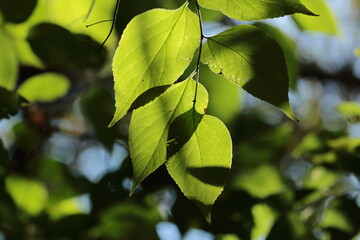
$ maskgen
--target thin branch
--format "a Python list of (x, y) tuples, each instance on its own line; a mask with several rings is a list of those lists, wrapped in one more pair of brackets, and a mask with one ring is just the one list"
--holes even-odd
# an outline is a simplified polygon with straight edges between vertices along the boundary
[(109, 32), (107, 36), (101, 45), (100, 44), (99, 51), (102, 48), (111, 35), (113, 30), (114, 29), (117, 17), (120, 3), (120, 0), (117, 0), (115, 10), (114, 12), (112, 21), (113, 21)]

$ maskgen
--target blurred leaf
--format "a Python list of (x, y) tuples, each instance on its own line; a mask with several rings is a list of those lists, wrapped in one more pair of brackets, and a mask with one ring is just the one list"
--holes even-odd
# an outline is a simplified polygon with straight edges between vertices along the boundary
[(315, 17), (313, 16), (307, 16), (300, 14), (296, 14), (292, 15), (292, 17), (301, 30), (308, 31), (318, 31), (327, 34), (338, 35), (339, 31), (337, 21), (335, 17), (331, 11), (328, 7), (326, 2), (322, 0), (301, 0), (313, 13), (320, 15)]
[(9, 159), (7, 150), (5, 149), (1, 140), (0, 138), (0, 179), (6, 171), (8, 167), (9, 163)]
[(38, 150), (39, 146), (41, 143), (41, 138), (42, 138), (38, 130), (30, 126), (28, 123), (24, 122), (19, 122), (13, 126), (13, 131), (15, 135), (15, 141), (14, 145), (18, 148), (25, 151), (29, 152), (33, 151)]
[(281, 30), (268, 24), (262, 22), (258, 22), (253, 25), (263, 30), (273, 38), (280, 46), (284, 52), (286, 60), (289, 77), (289, 86), (293, 89), (297, 88), (296, 87), (297, 80), (298, 76), (298, 56), (295, 42), (281, 31)]
[(329, 170), (324, 167), (320, 166), (314, 166), (308, 173), (304, 179), (303, 182), (303, 187), (313, 189), (317, 189), (321, 191), (325, 191), (332, 187), (335, 183), (339, 177), (339, 175), (337, 172)]
[(225, 184), (231, 167), (232, 157), (232, 144), (230, 135), (224, 124), (218, 119), (212, 116), (205, 115), (196, 120), (192, 111), (189, 117), (181, 121), (179, 132), (185, 132), (193, 128), (191, 137), (183, 136), (174, 140), (180, 142), (182, 137), (189, 139), (166, 163), (167, 168), (169, 173), (175, 181), (185, 196), (196, 203), (200, 208), (209, 222), (210, 220), (210, 212), (213, 204), (222, 191)]
[(264, 204), (257, 204), (259, 205), (255, 205), (252, 209), (252, 212), (254, 216), (254, 219), (255, 225), (253, 229), (252, 228), (251, 239), (265, 239), (268, 234), (270, 231), (276, 219), (276, 214), (271, 208)]
[(37, 3), (37, 0), (10, 0), (12, 1), (6, 0), (0, 0), (0, 10), (2, 15), (5, 20), (11, 22), (15, 23), (19, 23), (25, 21), (30, 16), (34, 9)]
[(328, 141), (329, 146), (334, 149), (338, 151), (341, 150), (346, 151), (353, 154), (360, 150), (360, 138), (341, 137), (340, 138)]
[(95, 238), (99, 238), (113, 240), (137, 240), (142, 239), (151, 240), (155, 240), (159, 239), (156, 232), (156, 223), (160, 220), (160, 216), (158, 212), (154, 209), (150, 209), (131, 204), (124, 204), (119, 204), (102, 212), (98, 225), (90, 230), (90, 235)]
[[(0, 54), (1, 52), (0, 59), (0, 87), (3, 87), (8, 90), (13, 90), (16, 84), (18, 73), (18, 58), (15, 46), (14, 46), (13, 42), (5, 32), (5, 31), (0, 28)], [(0, 0), (0, 4), (1, 3), (8, 0)]]
[(355, 123), (360, 122), (360, 104), (359, 104), (355, 102), (343, 102), (337, 106), (336, 109), (338, 112), (348, 119), (351, 123)]
[(46, 205), (48, 197), (48, 193), (45, 187), (41, 182), (34, 180), (18, 176), (13, 175), (11, 176), (7, 176), (5, 180), (5, 186), (7, 191), (10, 195), (18, 207), (22, 209), (31, 215), (37, 215), (42, 212)]
[(49, 214), (51, 219), (54, 220), (58, 220), (66, 216), (80, 214), (84, 213), (80, 207), (80, 202), (75, 198), (70, 198), (61, 201), (48, 207), (47, 210), (48, 214)]
[(280, 173), (276, 168), (269, 165), (260, 165), (258, 168), (252, 169), (240, 174), (234, 179), (232, 183), (231, 183), (233, 187), (242, 189), (248, 192), (253, 196), (260, 198), (265, 198), (271, 195), (282, 192), (287, 189), (285, 184)]
[(360, 210), (358, 205), (352, 200), (345, 197), (339, 198), (333, 198), (330, 204), (326, 210), (323, 218), (321, 223), (321, 227), (328, 228), (332, 227), (354, 236), (357, 234), (360, 228)]
[(68, 78), (62, 75), (55, 73), (43, 73), (34, 76), (28, 79), (20, 85), (18, 89), (18, 93), (26, 99), (31, 102), (51, 102), (56, 100), (66, 95), (70, 89), (70, 83)]
[(7, 118), (16, 114), (17, 114), (20, 108), (21, 104), (21, 100), (20, 96), (16, 93), (15, 92), (11, 92), (1, 87), (0, 88), (0, 119), (5, 118)]
[[(202, 62), (209, 65), (210, 69), (215, 73), (222, 74), (230, 81), (240, 86), (254, 96), (275, 106), (280, 108), (288, 117), (295, 120), (296, 118), (290, 106), (288, 98), (288, 93), (289, 81), (287, 72), (286, 61), (282, 50), (278, 44), (264, 32), (258, 28), (250, 25), (238, 25), (212, 37), (207, 38), (207, 42), (204, 45), (201, 57)], [(257, 42), (252, 40), (257, 38)]]
[(302, 13), (310, 15), (314, 15), (298, 0), (283, 0), (280, 2), (278, 1), (250, 0), (245, 1), (237, 0), (228, 1), (224, 0), (200, 0), (199, 2), (201, 6), (211, 9), (220, 11), (224, 14), (231, 18), (234, 18), (240, 21), (247, 21), (278, 17), (295, 13)]
[(237, 85), (233, 84), (228, 81), (222, 76), (212, 73), (208, 68), (201, 64), (200, 69), (200, 81), (204, 86), (209, 93), (210, 98), (207, 110), (208, 115), (213, 115), (217, 117), (226, 123), (230, 123), (230, 122), (240, 110), (241, 101), (240, 100), (240, 96), (242, 93)]
[[(192, 111), (194, 95), (196, 87), (196, 82), (189, 77), (187, 80), (171, 86), (161, 95), (152, 102), (145, 106), (134, 110), (131, 121), (129, 131), (129, 147), (134, 169), (134, 180), (132, 190), (133, 193), (139, 183), (166, 161), (167, 155), (168, 134), (170, 126), (175, 119), (182, 114), (188, 111)], [(197, 111), (203, 114), (207, 106), (208, 98), (205, 88), (199, 85), (196, 107)]]
[(46, 23), (41, 23), (31, 28), (28, 34), (27, 39), (33, 51), (43, 62), (45, 64), (51, 67), (79, 67), (83, 68), (88, 67), (93, 67), (98, 68), (102, 66), (105, 60), (106, 53), (105, 49), (97, 50), (99, 43), (93, 41), (89, 36), (81, 35), (74, 35), (66, 29), (54, 24)]
[[(154, 9), (139, 15), (132, 19), (124, 31), (113, 60), (113, 71), (115, 84), (116, 104), (116, 111), (111, 126), (124, 116), (127, 112), (132, 104), (139, 96), (150, 88), (171, 84), (182, 74), (190, 63), (196, 50), (199, 45), (200, 32), (199, 27), (199, 22), (197, 16), (187, 8), (188, 3), (185, 3), (182, 7), (176, 10)], [(144, 25), (149, 27), (144, 29)]]
[(82, 96), (81, 99), (81, 104), (82, 112), (86, 119), (91, 123), (94, 128), (97, 139), (109, 150), (112, 150), (114, 143), (118, 136), (117, 130), (113, 128), (111, 129), (107, 127), (113, 116), (115, 109), (113, 98), (104, 88), (97, 86), (89, 88)]
[(358, 49), (355, 49), (354, 54), (356, 57), (360, 57), (360, 48), (356, 48)]

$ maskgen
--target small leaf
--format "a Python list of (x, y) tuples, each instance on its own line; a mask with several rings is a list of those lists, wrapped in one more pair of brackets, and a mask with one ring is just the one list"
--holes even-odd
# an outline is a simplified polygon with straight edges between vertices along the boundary
[(336, 107), (336, 110), (345, 117), (352, 123), (360, 122), (360, 104), (353, 102), (348, 101), (340, 104)]
[(37, 215), (45, 208), (48, 197), (47, 191), (44, 185), (40, 182), (33, 180), (17, 176), (8, 176), (5, 180), (5, 184), (6, 190), (12, 198), (18, 207), (22, 209), (31, 215)]
[[(182, 125), (184, 130), (192, 126), (194, 127), (192, 136), (183, 146), (180, 150), (171, 157), (166, 164), (169, 173), (178, 185), (185, 196), (197, 204), (209, 222), (210, 220), (210, 212), (213, 204), (222, 191), (227, 180), (227, 176), (231, 167), (232, 157), (232, 144), (230, 135), (224, 124), (218, 119), (212, 116), (205, 115), (198, 121), (192, 117), (184, 121)], [(194, 116), (192, 113), (190, 116)]]
[(125, 115), (134, 101), (143, 93), (147, 90), (154, 87), (171, 84), (182, 74), (190, 63), (197, 48), (200, 42), (200, 31), (198, 17), (192, 12), (188, 8), (186, 3), (182, 7), (176, 10), (154, 9), (146, 12), (135, 17), (128, 25), (125, 29), (114, 57), (113, 64), (113, 69), (115, 85), (116, 103), (116, 110), (115, 115), (111, 124), (112, 125)]
[(298, 0), (245, 0), (199, 0), (199, 4), (204, 7), (209, 9), (218, 10), (229, 17), (242, 21), (260, 20), (263, 19), (279, 17), (296, 13), (301, 13), (309, 15), (315, 15), (310, 11)]
[(59, 74), (53, 73), (45, 73), (36, 75), (28, 79), (22, 84), (19, 86), (18, 93), (26, 99), (31, 102), (50, 102), (64, 96), (68, 92), (70, 88), (70, 84), (68, 79), (64, 76)]
[[(129, 144), (130, 152), (133, 164), (134, 174), (134, 180), (131, 194), (133, 193), (137, 186), (150, 174), (166, 161), (167, 153), (166, 152), (169, 128), (172, 122), (180, 115), (192, 109), (194, 96), (197, 83), (190, 78), (183, 82), (173, 85), (169, 88), (161, 95), (152, 102), (138, 109), (134, 110), (130, 124), (129, 135)], [(208, 99), (206, 90), (199, 84), (197, 95), (196, 110), (204, 114)]]
[(336, 19), (327, 5), (323, 0), (302, 0), (303, 3), (310, 9), (320, 16), (314, 17), (310, 16), (306, 16), (299, 14), (295, 14), (291, 16), (300, 29), (306, 31), (316, 31), (332, 35), (338, 35), (339, 33), (338, 24)]
[(21, 100), (20, 96), (16, 93), (0, 87), (0, 119), (9, 117), (16, 114), (19, 110), (21, 105)]
[(256, 27), (248, 25), (240, 25), (231, 28), (217, 35), (208, 38), (208, 40), (204, 45), (201, 60), (206, 64), (208, 64), (211, 70), (216, 73), (221, 73), (230, 81), (240, 86), (255, 97), (279, 107), (288, 117), (295, 120), (296, 118), (290, 106), (288, 99), (288, 90), (289, 86), (286, 62), (283, 52), (279, 45), (263, 31)]

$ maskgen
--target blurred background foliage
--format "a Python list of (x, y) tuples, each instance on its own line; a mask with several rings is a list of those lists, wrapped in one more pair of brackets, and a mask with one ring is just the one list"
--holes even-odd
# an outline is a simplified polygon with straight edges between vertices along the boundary
[[(197, 208), (183, 196), (165, 170), (161, 168), (144, 181), (132, 198), (128, 197), (131, 185), (132, 169), (127, 146), (129, 115), (110, 129), (106, 127), (114, 114), (114, 103), (111, 60), (121, 33), (130, 19), (141, 12), (157, 7), (176, 8), (184, 2), (177, 0), (151, 0), (121, 1), (116, 30), (102, 49), (97, 50), (108, 33), (111, 23), (103, 23), (87, 28), (88, 24), (112, 18), (116, 0), (0, 0), (0, 239), (143, 239), (296, 240), (355, 240), (360, 238), (360, 81), (359, 36), (360, 0), (303, 0), (304, 4), (321, 17), (295, 15), (253, 24), (263, 29), (280, 44), (286, 55), (291, 83), (290, 100), (301, 122), (297, 123), (291, 121), (275, 108), (248, 95), (240, 89), (224, 80), (222, 76), (212, 74), (205, 66), (201, 66), (201, 81), (209, 91), (210, 101), (208, 112), (222, 119), (230, 129), (234, 145), (234, 159), (227, 186), (213, 208), (212, 224), (208, 225)], [(244, 24), (224, 17), (220, 13), (203, 9), (205, 35), (211, 35), (236, 24)], [(195, 67), (190, 66), (187, 74)]]

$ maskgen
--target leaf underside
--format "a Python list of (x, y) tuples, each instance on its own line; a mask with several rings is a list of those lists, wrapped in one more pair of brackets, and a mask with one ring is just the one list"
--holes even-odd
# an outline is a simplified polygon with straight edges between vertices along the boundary
[(231, 28), (219, 34), (209, 38), (204, 45), (201, 57), (202, 62), (208, 65), (213, 72), (223, 74), (227, 79), (236, 84), (239, 85), (249, 93), (258, 98), (279, 107), (284, 113), (292, 119), (296, 119), (288, 101), (288, 93), (289, 83), (286, 63), (284, 55), (282, 50), (278, 44), (264, 32), (258, 28), (250, 25), (240, 25)]

